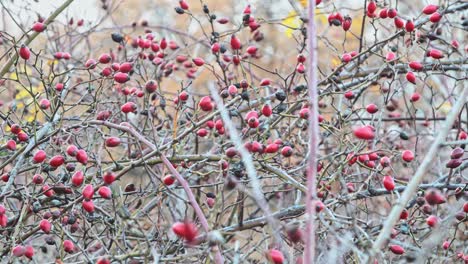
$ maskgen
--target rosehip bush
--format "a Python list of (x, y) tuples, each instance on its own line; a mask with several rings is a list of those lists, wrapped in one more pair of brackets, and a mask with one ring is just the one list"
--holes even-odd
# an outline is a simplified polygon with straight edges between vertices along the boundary
[(467, 3), (462, 1), (373, 1), (296, 0), (235, 2), (224, 1), (131, 1), (103, 0), (86, 7), (85, 1), (71, 0), (55, 1), (51, 12), (42, 11), (46, 1), (22, 1), (2, 2), (3, 19), (0, 30), (0, 116), (1, 120), (0, 181), (0, 252), (2, 263), (37, 262), (78, 263), (331, 263), (340, 262), (457, 263), (468, 262), (466, 247), (467, 199), (468, 88)]

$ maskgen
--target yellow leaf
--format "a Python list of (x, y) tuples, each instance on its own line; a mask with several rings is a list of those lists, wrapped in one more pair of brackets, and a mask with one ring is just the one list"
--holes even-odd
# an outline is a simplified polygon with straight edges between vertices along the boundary
[(444, 102), (439, 109), (440, 109), (441, 112), (446, 115), (447, 114), (449, 113), (452, 107), (452, 104), (451, 103), (447, 101), (448, 102)]
[[(36, 121), (36, 116), (32, 114), (28, 114), (30, 115), (26, 115), (26, 121), (30, 123), (34, 121), (35, 119)], [(38, 117), (37, 119), (39, 119)]]
[(58, 63), (59, 61), (56, 59), (50, 59), (52, 60), (48, 60), (47, 63), (48, 66), (54, 65)]
[(294, 31), (296, 29), (300, 27), (300, 21), (299, 17), (295, 11), (291, 11), (288, 15), (281, 23), (287, 27), (285, 33), (287, 37), (291, 38)]
[[(291, 38), (294, 31), (295, 30), (301, 27), (301, 21), (298, 14), (294, 11), (290, 11), (288, 15), (282, 22), (283, 25), (287, 27), (285, 33), (287, 37)], [(316, 20), (322, 24), (328, 24), (328, 19), (323, 13), (316, 9), (315, 14)]]
[(305, 8), (307, 8), (308, 2), (308, 0), (299, 0), (300, 4)]
[(24, 99), (29, 98), (31, 97), (28, 91), (24, 89), (21, 89), (20, 92), (17, 93), (15, 97), (16, 100), (20, 100)]
[(10, 79), (17, 80), (18, 78), (16, 72), (12, 72), (10, 75)]
[(341, 60), (340, 60), (336, 58), (332, 58), (332, 66), (335, 67), (336, 67), (342, 63)]

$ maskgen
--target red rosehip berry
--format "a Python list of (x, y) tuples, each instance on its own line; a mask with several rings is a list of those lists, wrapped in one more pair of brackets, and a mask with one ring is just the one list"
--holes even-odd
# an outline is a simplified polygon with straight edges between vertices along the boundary
[(395, 17), (394, 19), (394, 23), (396, 27), (396, 28), (400, 29), (404, 27), (405, 23), (404, 20), (398, 17)]
[(83, 164), (84, 165), (86, 165), (88, 161), (88, 156), (85, 150), (81, 149), (77, 151), (76, 157), (77, 161)]
[(51, 104), (49, 100), (45, 98), (41, 100), (40, 103), (40, 108), (45, 110), (49, 109)]
[(367, 11), (369, 14), (373, 14), (376, 11), (377, 7), (376, 3), (373, 0), (369, 2), (367, 6)]
[(75, 249), (74, 243), (70, 240), (64, 240), (63, 243), (63, 248), (65, 252), (69, 253), (73, 253)]
[(52, 228), (52, 225), (49, 220), (45, 219), (42, 219), (39, 224), (39, 227), (44, 233), (49, 234)]
[(89, 69), (94, 69), (96, 67), (97, 63), (94, 59), (88, 59), (85, 63), (85, 67)]
[(302, 54), (299, 54), (297, 57), (297, 62), (300, 63), (304, 63), (306, 60), (306, 56)]
[(408, 20), (405, 25), (405, 29), (407, 32), (411, 32), (414, 31), (415, 27), (414, 22), (412, 20)]
[(282, 148), (281, 153), (284, 157), (290, 157), (293, 153), (293, 151), (291, 147), (290, 146), (286, 146)]
[(442, 245), (443, 249), (446, 250), (450, 247), (450, 242), (448, 241), (444, 241)]
[(32, 259), (34, 255), (34, 248), (31, 246), (29, 245), (25, 247), (25, 249), (24, 256), (28, 258), (28, 259)]
[(74, 145), (69, 145), (66, 150), (66, 152), (68, 155), (73, 157), (76, 156), (77, 152), (78, 152), (78, 148)]
[(353, 99), (354, 98), (354, 94), (353, 91), (348, 91), (344, 93), (344, 97), (349, 100)]
[(435, 49), (430, 49), (429, 54), (429, 56), (435, 59), (440, 59), (444, 57), (444, 53), (443, 55), (442, 51)]
[(283, 264), (284, 262), (284, 257), (281, 251), (274, 249), (270, 249), (267, 254), (268, 259), (274, 264)]
[(197, 135), (200, 137), (204, 137), (207, 136), (208, 132), (206, 129), (202, 128), (197, 131)]
[(16, 257), (22, 257), (25, 253), (25, 247), (21, 245), (16, 245), (12, 250), (13, 255)]
[(20, 48), (19, 53), (20, 57), (25, 60), (28, 60), (30, 57), (31, 53), (28, 47), (23, 44)]
[(405, 252), (404, 248), (398, 245), (390, 245), (390, 249), (393, 253), (397, 255), (401, 255), (405, 253)]
[(373, 127), (369, 126), (363, 126), (361, 127), (355, 128), (353, 132), (356, 138), (357, 137), (359, 139), (367, 140), (371, 140), (374, 139), (375, 135)]
[(431, 189), (426, 191), (424, 198), (429, 205), (433, 205), (442, 204), (446, 202), (446, 200), (445, 198), (440, 191), (441, 190), (435, 189)]
[(460, 166), (463, 162), (463, 160), (461, 159), (452, 159), (450, 160), (446, 163), (446, 167), (449, 168), (454, 169)]
[(51, 197), (55, 195), (55, 191), (48, 185), (44, 185), (41, 190), (42, 190), (43, 194), (47, 197)]
[(233, 50), (237, 50), (241, 48), (242, 44), (241, 46), (241, 41), (234, 35), (232, 35), (231, 38), (230, 42), (231, 46), (231, 47)]
[(110, 137), (105, 140), (105, 145), (108, 147), (115, 147), (119, 146), (121, 142), (120, 138), (116, 137)]
[(388, 12), (386, 8), (385, 8), (381, 10), (380, 9), (379, 16), (380, 18), (384, 19), (388, 17), (387, 11)]
[(271, 80), (266, 78), (262, 79), (260, 82), (260, 86), (267, 86), (271, 85)]
[(414, 155), (412, 151), (410, 150), (404, 150), (402, 153), (402, 159), (406, 162), (412, 162), (410, 161), (414, 160)]
[(459, 147), (458, 147), (454, 149), (453, 149), (451, 153), (451, 159), (458, 159), (462, 157), (463, 157), (464, 153), (464, 149), (463, 149)]
[(116, 175), (112, 172), (107, 172), (103, 175), (103, 179), (104, 183), (108, 184), (109, 185), (113, 183), (116, 179)]
[(98, 193), (102, 198), (106, 199), (110, 199), (112, 196), (112, 192), (110, 188), (106, 186), (102, 186), (98, 189)]
[(106, 67), (102, 69), (101, 74), (101, 75), (105, 77), (109, 77), (112, 73), (112, 69), (110, 67)]
[(419, 100), (421, 96), (419, 93), (416, 92), (412, 94), (410, 100), (411, 102), (415, 102), (419, 101)]
[(192, 60), (195, 65), (201, 67), (199, 66), (203, 66), (205, 63), (205, 62), (202, 58), (195, 58)]
[(45, 24), (44, 24), (40, 22), (35, 22), (32, 27), (32, 30), (36, 32), (40, 32), (39, 33), (44, 31), (45, 29)]
[(391, 191), (394, 190), (395, 186), (394, 180), (393, 177), (386, 175), (388, 176), (384, 176), (383, 180), (383, 184), (385, 188), (387, 191)]
[(44, 181), (44, 177), (41, 176), (43, 175), (37, 174), (33, 176), (33, 178), (32, 182), (35, 184), (42, 184)]
[(73, 186), (77, 187), (82, 185), (84, 181), (84, 176), (83, 172), (79, 170), (80, 171), (76, 171), (72, 176), (71, 181), (73, 185)]
[(20, 142), (25, 142), (29, 140), (29, 137), (25, 132), (21, 131), (21, 132), (17, 134), (17, 137)]
[(393, 8), (389, 8), (387, 12), (388, 18), (395, 18), (398, 14), (397, 10)]
[(82, 193), (83, 197), (87, 200), (91, 200), (93, 198), (94, 194), (94, 187), (90, 184), (86, 184), (88, 185), (85, 185), (82, 191)]
[(39, 150), (34, 154), (33, 158), (33, 162), (36, 163), (41, 163), (45, 160), (47, 156), (45, 151), (43, 150)]
[(265, 153), (276, 153), (279, 149), (279, 145), (274, 143), (267, 145), (265, 149)]
[(7, 141), (6, 146), (7, 149), (12, 151), (16, 150), (17, 145), (15, 141), (11, 139)]
[(350, 28), (352, 24), (352, 18), (348, 16), (346, 16), (343, 21), (342, 26), (342, 27), (344, 31), (348, 31)]
[(124, 104), (121, 107), (121, 111), (126, 114), (128, 113), (135, 112), (137, 109), (137, 107), (135, 103), (131, 102), (128, 102)]
[(82, 208), (87, 212), (89, 213), (93, 213), (95, 211), (95, 207), (93, 201), (91, 200), (83, 200), (82, 204)]
[(172, 231), (178, 236), (184, 239), (189, 243), (193, 242), (198, 234), (198, 230), (195, 224), (187, 221), (185, 222), (176, 222), (172, 227)]
[(424, 67), (421, 63), (416, 61), (413, 61), (409, 63), (410, 68), (416, 71), (420, 71), (420, 70), (424, 69)]
[(213, 110), (214, 106), (212, 101), (210, 97), (209, 96), (205, 96), (203, 97), (202, 97), (199, 103), (199, 107), (204, 111), (208, 112)]
[(413, 72), (409, 71), (406, 75), (406, 77), (407, 81), (412, 82), (410, 83), (416, 84), (416, 78)]
[(308, 119), (310, 111), (309, 108), (302, 108), (299, 112), (299, 114), (300, 118), (304, 119)]
[(304, 64), (300, 63), (299, 63), (296, 68), (296, 71), (301, 74), (305, 73), (305, 68)]
[(188, 10), (189, 8), (189, 7), (188, 3), (184, 0), (180, 0), (179, 3), (180, 8), (182, 8), (184, 10)]
[(380, 159), (380, 163), (382, 167), (386, 167), (390, 166), (391, 163), (390, 158), (389, 158), (385, 156)]
[(351, 54), (347, 53), (344, 53), (346, 54), (343, 54), (341, 60), (345, 63), (346, 63), (350, 62), (352, 58)]
[(175, 180), (176, 180), (174, 176), (170, 175), (165, 175), (167, 176), (163, 177), (163, 182), (166, 186), (170, 186), (170, 185), (174, 184)]
[(63, 156), (61, 155), (57, 155), (53, 157), (52, 157), (49, 162), (49, 165), (53, 167), (58, 167), (64, 164), (65, 160)]
[(321, 202), (320, 200), (316, 202), (315, 205), (315, 211), (318, 213), (324, 210), (325, 208), (325, 206), (322, 201)]
[(375, 104), (372, 103), (366, 106), (366, 111), (371, 114), (373, 114), (377, 112), (378, 112), (379, 109), (378, 108)]
[(231, 147), (227, 149), (225, 153), (227, 157), (232, 158), (237, 155), (237, 150), (233, 147)]
[(270, 105), (269, 104), (265, 104), (262, 108), (261, 110), (263, 115), (267, 117), (271, 116), (272, 114), (272, 109)]
[(60, 92), (61, 91), (63, 90), (64, 86), (64, 84), (62, 83), (57, 83), (55, 87), (56, 91)]
[(435, 227), (438, 223), (439, 222), (438, 217), (434, 215), (430, 215), (426, 220), (427, 225), (430, 227)]
[(103, 64), (105, 64), (109, 63), (112, 59), (112, 58), (109, 54), (105, 53), (103, 54), (101, 54), (98, 59), (99, 62)]
[(14, 124), (10, 126), (10, 131), (11, 133), (16, 135), (20, 133), (22, 131), (21, 127), (17, 124)]
[(256, 48), (258, 47), (253, 46), (249, 46), (249, 48), (248, 46), (246, 50), (247, 54), (248, 54), (252, 56), (256, 54), (258, 49)]
[(131, 72), (133, 68), (133, 64), (130, 62), (125, 62), (119, 65), (119, 71), (122, 73), (127, 73)]
[(438, 10), (438, 6), (436, 5), (430, 4), (426, 6), (425, 6), (422, 12), (427, 15), (430, 15), (434, 13)]
[(217, 53), (220, 51), (221, 47), (221, 45), (220, 44), (216, 42), (217, 43), (212, 44), (211, 49), (212, 53), (216, 54)]
[(395, 53), (391, 52), (388, 52), (386, 56), (386, 60), (387, 62), (391, 62), (395, 60), (396, 56)]
[(400, 215), (400, 219), (402, 220), (406, 220), (408, 218), (409, 214), (408, 210), (404, 209), (401, 213)]

